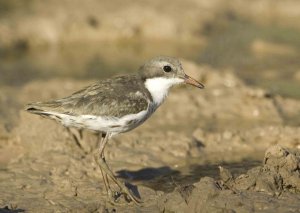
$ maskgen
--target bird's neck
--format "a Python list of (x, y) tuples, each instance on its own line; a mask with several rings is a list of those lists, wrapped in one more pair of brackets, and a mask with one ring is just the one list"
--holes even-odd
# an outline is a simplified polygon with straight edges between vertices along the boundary
[(183, 82), (183, 80), (179, 78), (172, 78), (154, 77), (156, 78), (152, 78), (146, 79), (145, 84), (146, 89), (149, 91), (152, 97), (153, 103), (158, 106), (162, 104), (168, 94), (169, 89), (173, 86), (173, 85), (178, 84)]

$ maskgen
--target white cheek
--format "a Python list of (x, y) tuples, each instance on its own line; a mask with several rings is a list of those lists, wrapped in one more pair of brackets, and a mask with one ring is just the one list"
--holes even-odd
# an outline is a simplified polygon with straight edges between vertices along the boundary
[(149, 91), (150, 92), (153, 99), (153, 102), (158, 105), (160, 105), (164, 100), (167, 95), (169, 90), (171, 86), (184, 82), (184, 80), (179, 78), (165, 78), (160, 77), (156, 78), (146, 79), (145, 86)]

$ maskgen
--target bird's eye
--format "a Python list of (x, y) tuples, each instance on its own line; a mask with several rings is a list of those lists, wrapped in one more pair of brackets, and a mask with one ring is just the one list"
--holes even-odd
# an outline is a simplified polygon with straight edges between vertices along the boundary
[(164, 72), (171, 72), (172, 70), (171, 66), (167, 65), (163, 67)]

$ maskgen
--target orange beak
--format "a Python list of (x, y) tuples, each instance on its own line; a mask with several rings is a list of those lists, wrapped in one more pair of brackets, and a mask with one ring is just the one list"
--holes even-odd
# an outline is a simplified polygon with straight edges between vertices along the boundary
[(203, 89), (204, 89), (204, 85), (196, 80), (185, 74), (184, 78), (184, 82), (187, 84), (189, 84), (198, 88)]

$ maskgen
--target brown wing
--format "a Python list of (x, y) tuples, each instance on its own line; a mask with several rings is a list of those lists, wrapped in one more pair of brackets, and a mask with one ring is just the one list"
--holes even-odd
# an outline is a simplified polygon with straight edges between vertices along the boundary
[(45, 114), (45, 112), (52, 112), (75, 115), (91, 115), (106, 116), (121, 117), (127, 114), (135, 114), (148, 108), (148, 102), (147, 95), (143, 86), (140, 82), (137, 77), (131, 76), (132, 77), (122, 76), (111, 79), (100, 81), (77, 92), (68, 97), (48, 102), (41, 102), (29, 104), (26, 108), (27, 111), (38, 114)]

